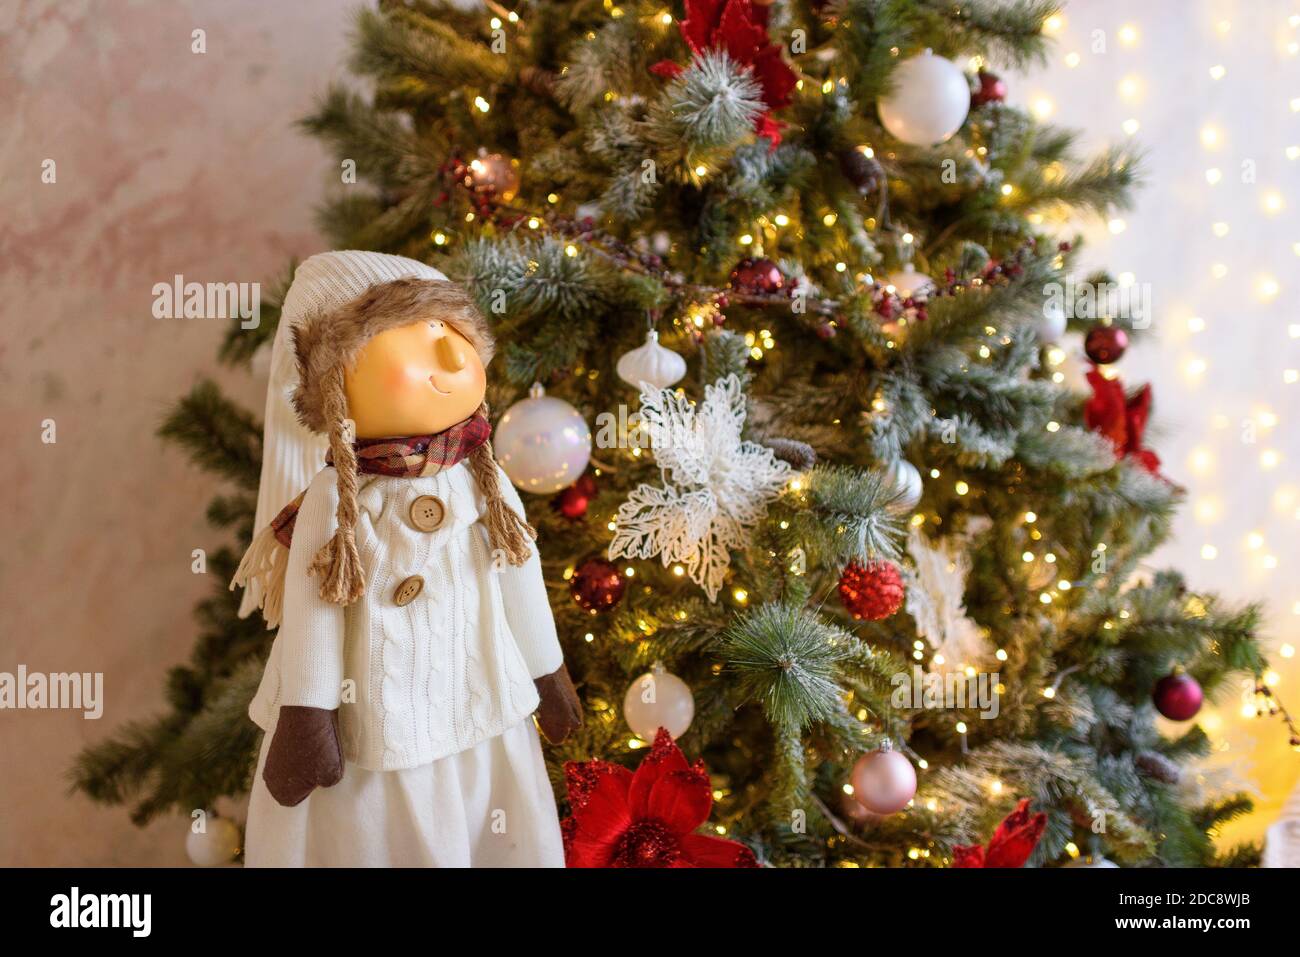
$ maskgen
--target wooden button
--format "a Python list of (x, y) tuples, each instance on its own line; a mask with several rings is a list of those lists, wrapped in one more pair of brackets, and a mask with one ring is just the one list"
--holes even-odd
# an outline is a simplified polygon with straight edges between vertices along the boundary
[(407, 605), (421, 593), (425, 582), (421, 576), (416, 575), (407, 578), (398, 586), (394, 594), (394, 601), (399, 607)]
[(437, 497), (429, 495), (421, 495), (412, 501), (409, 512), (411, 524), (417, 529), (424, 532), (432, 532), (441, 525), (445, 514), (445, 508), (443, 504)]

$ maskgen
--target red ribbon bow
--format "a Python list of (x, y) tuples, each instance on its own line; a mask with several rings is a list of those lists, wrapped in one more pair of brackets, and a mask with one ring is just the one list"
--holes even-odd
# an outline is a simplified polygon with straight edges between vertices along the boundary
[(695, 832), (708, 818), (713, 799), (709, 778), (701, 761), (691, 766), (666, 729), (659, 728), (653, 747), (634, 773), (621, 766), (600, 760), (567, 763), (564, 770), (573, 814), (562, 822), (567, 867), (702, 867), (729, 868), (758, 866), (753, 852), (741, 843)]
[(1033, 815), (1029, 813), (1030, 799), (1021, 799), (1014, 810), (997, 826), (986, 848), (978, 845), (954, 847), (954, 868), (1019, 868), (1023, 866), (1041, 838), (1046, 824), (1046, 815), (1041, 812)]
[(1118, 378), (1108, 379), (1094, 367), (1086, 375), (1094, 395), (1085, 403), (1083, 411), (1085, 425), (1090, 429), (1101, 434), (1110, 440), (1118, 457), (1131, 456), (1151, 473), (1158, 474), (1160, 460), (1154, 452), (1143, 447), (1143, 437), (1152, 405), (1152, 391), (1149, 384), (1145, 385), (1129, 398)]

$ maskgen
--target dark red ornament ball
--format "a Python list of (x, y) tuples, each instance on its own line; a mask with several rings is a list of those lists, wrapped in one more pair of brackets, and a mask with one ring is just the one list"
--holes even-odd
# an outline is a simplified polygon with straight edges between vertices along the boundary
[(994, 102), (1003, 102), (1007, 94), (1007, 88), (1005, 82), (995, 74), (982, 70), (977, 75), (978, 86), (972, 95), (972, 106), (977, 107)]
[(838, 590), (843, 604), (855, 619), (877, 621), (890, 617), (903, 605), (905, 588), (900, 571), (894, 563), (879, 560), (864, 565), (852, 561), (843, 571), (838, 582)]
[(1158, 711), (1166, 718), (1176, 721), (1190, 720), (1198, 713), (1202, 705), (1204, 697), (1202, 688), (1192, 676), (1183, 672), (1174, 672), (1158, 681), (1153, 692), (1153, 701)]
[(551, 507), (562, 516), (572, 521), (577, 521), (585, 517), (591, 500), (597, 492), (596, 480), (589, 474), (584, 474), (573, 484), (557, 493), (551, 500)]
[(1085, 337), (1085, 353), (1091, 361), (1098, 365), (1104, 365), (1114, 363), (1122, 357), (1128, 347), (1128, 335), (1123, 329), (1112, 326), (1094, 326)]
[(766, 258), (747, 258), (740, 261), (730, 273), (730, 284), (732, 289), (745, 294), (772, 294), (781, 290), (785, 284), (785, 278), (777, 264)]
[(618, 567), (608, 560), (598, 557), (585, 559), (576, 569), (570, 581), (571, 596), (579, 606), (588, 611), (606, 611), (618, 603), (624, 594), (626, 582)]

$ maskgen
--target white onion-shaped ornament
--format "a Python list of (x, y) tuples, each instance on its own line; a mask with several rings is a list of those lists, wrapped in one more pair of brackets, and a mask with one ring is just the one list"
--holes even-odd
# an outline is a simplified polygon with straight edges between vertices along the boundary
[(542, 386), (536, 383), (530, 388), (529, 397), (512, 405), (502, 417), (494, 433), (493, 445), (498, 461), (512, 482), (521, 490), (539, 494), (554, 493), (572, 484), (586, 469), (592, 449), (592, 436), (587, 424), (575, 407), (560, 399), (547, 396)]
[(919, 503), (923, 490), (923, 481), (919, 471), (909, 462), (901, 458), (894, 461), (885, 471), (886, 486), (897, 496), (891, 507), (899, 514), (909, 514)]
[(1079, 857), (1065, 864), (1064, 867), (1075, 868), (1119, 869), (1119, 865), (1103, 857), (1090, 857), (1092, 858)]
[(888, 278), (888, 285), (893, 287), (895, 295), (901, 299), (906, 299), (911, 297), (926, 298), (936, 290), (937, 286), (932, 278), (916, 270), (912, 264), (908, 262), (902, 270), (892, 273)]
[(228, 818), (218, 817), (208, 812), (196, 812), (203, 815), (193, 820), (186, 838), (186, 853), (192, 863), (201, 867), (227, 866), (233, 862), (242, 845), (242, 835), (238, 826)]
[(850, 777), (854, 798), (868, 810), (876, 814), (887, 815), (895, 813), (905, 808), (915, 795), (917, 784), (915, 770), (907, 756), (893, 750), (887, 743), (879, 749), (861, 755), (855, 763)]
[(657, 389), (667, 388), (682, 379), (686, 372), (686, 362), (681, 356), (659, 344), (657, 331), (652, 330), (647, 333), (646, 343), (622, 355), (616, 365), (616, 372), (622, 380), (635, 388), (645, 383)]
[(647, 742), (653, 742), (659, 727), (666, 728), (673, 738), (677, 739), (689, 728), (694, 716), (695, 707), (693, 695), (688, 685), (678, 677), (664, 670), (662, 665), (656, 664), (650, 671), (636, 679), (627, 690), (623, 704), (623, 712), (627, 724), (638, 737)]
[(1034, 326), (1040, 343), (1050, 345), (1058, 343), (1067, 330), (1067, 318), (1061, 304), (1054, 299), (1046, 299), (1044, 303), (1041, 315)]
[(971, 94), (967, 79), (957, 64), (927, 51), (905, 61), (895, 69), (893, 90), (878, 101), (878, 109), (882, 123), (893, 136), (905, 143), (921, 146), (932, 146), (946, 141), (960, 128), (968, 113)]

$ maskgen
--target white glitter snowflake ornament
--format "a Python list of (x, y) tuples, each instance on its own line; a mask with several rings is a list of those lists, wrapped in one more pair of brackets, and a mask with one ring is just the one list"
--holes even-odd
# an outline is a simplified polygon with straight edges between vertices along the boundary
[(706, 388), (704, 401), (697, 405), (670, 390), (642, 387), (640, 420), (662, 474), (663, 486), (639, 485), (618, 509), (615, 534), (608, 551), (609, 558), (648, 558), (659, 554), (664, 566), (679, 562), (713, 602), (717, 597), (730, 563), (730, 549), (746, 547), (752, 529), (791, 474), (791, 468), (764, 446), (740, 439), (746, 413), (741, 381), (733, 374)]
[(945, 663), (933, 671), (954, 670), (968, 665), (979, 666), (990, 661), (991, 651), (977, 624), (966, 615), (964, 593), (970, 566), (969, 548), (971, 535), (949, 537), (932, 546), (918, 530), (913, 529), (909, 537), (908, 551), (913, 560), (912, 568), (904, 570), (908, 581), (905, 607), (916, 623), (918, 637), (926, 640)]

